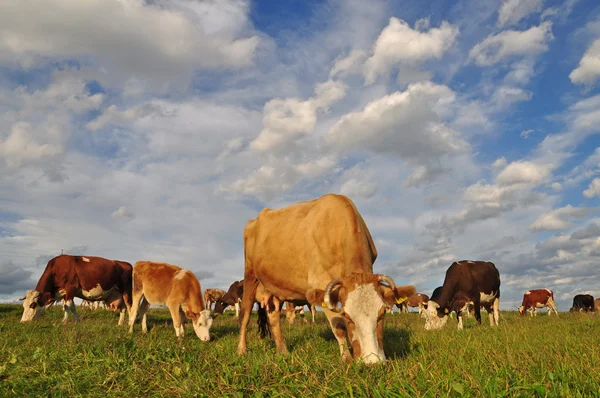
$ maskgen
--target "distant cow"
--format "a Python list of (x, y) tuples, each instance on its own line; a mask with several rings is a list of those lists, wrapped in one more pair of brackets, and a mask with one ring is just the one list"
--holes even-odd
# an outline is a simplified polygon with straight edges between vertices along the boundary
[(205, 309), (199, 281), (192, 272), (170, 264), (145, 261), (138, 261), (133, 268), (133, 304), (129, 319), (130, 333), (132, 333), (139, 308), (142, 319), (142, 331), (147, 332), (146, 320), (148, 308), (152, 305), (165, 305), (169, 308), (177, 337), (184, 337), (184, 323), (186, 317), (192, 320), (194, 330), (199, 338), (204, 341), (210, 341), (209, 331), (213, 321), (209, 310)]
[(430, 299), (426, 313), (425, 330), (440, 329), (447, 321), (447, 316), (452, 310), (457, 311), (458, 325), (459, 330), (463, 328), (462, 317), (459, 313), (472, 301), (476, 320), (481, 324), (481, 307), (485, 308), (489, 315), (491, 326), (498, 325), (500, 290), (500, 280), (499, 273), (494, 264), (490, 262), (463, 260), (452, 264), (447, 270), (443, 286), (439, 290), (437, 295), (435, 291)]
[(214, 314), (222, 314), (225, 308), (232, 305), (235, 307), (236, 314), (236, 318), (239, 318), (239, 311), (240, 305), (243, 295), (243, 280), (239, 280), (241, 281), (236, 281), (231, 284), (227, 292), (223, 295), (221, 299), (216, 301), (214, 310)]
[[(268, 323), (278, 352), (287, 352), (281, 331), (279, 301), (306, 300), (312, 304), (321, 305), (329, 321), (343, 358), (350, 360), (349, 341), (355, 358), (369, 364), (385, 361), (383, 346), (383, 320), (387, 303), (393, 303), (396, 299), (414, 294), (414, 286), (397, 287), (389, 276), (373, 273), (373, 263), (377, 256), (375, 245), (364, 221), (352, 201), (345, 196), (329, 194), (315, 200), (299, 203), (280, 209), (263, 209), (255, 219), (248, 222), (244, 230), (245, 269), (244, 276), (244, 296), (242, 302), (238, 354), (243, 354), (247, 351), (246, 334), (252, 308), (256, 298), (267, 310), (267, 314), (258, 315), (262, 325)], [(259, 291), (266, 294), (261, 298)]]
[(573, 297), (573, 304), (570, 310), (571, 312), (578, 311), (583, 311), (587, 312), (590, 311), (594, 311), (594, 297), (588, 294), (579, 294)]
[(520, 314), (524, 315), (527, 310), (531, 310), (531, 316), (537, 316), (537, 308), (546, 308), (549, 316), (553, 310), (557, 316), (558, 314), (557, 308), (554, 300), (553, 291), (547, 288), (543, 289), (530, 290), (526, 292), (523, 297), (522, 305), (518, 309)]
[(132, 299), (132, 265), (123, 261), (109, 260), (101, 257), (60, 255), (50, 260), (38, 282), (35, 290), (31, 290), (22, 298), (24, 310), (21, 322), (28, 322), (36, 319), (44, 312), (45, 308), (57, 300), (63, 299), (63, 306), (64, 312), (63, 323), (67, 322), (69, 310), (71, 311), (75, 322), (79, 319), (73, 299), (77, 297), (88, 301), (103, 301), (111, 303), (117, 303), (124, 302), (118, 324), (123, 326), (125, 318), (125, 310), (131, 309)]
[(423, 311), (427, 308), (427, 304), (429, 300), (429, 296), (421, 293), (417, 293), (409, 297), (403, 304), (405, 304), (407, 309), (406, 312), (408, 312), (408, 307), (414, 308), (418, 308), (418, 312), (423, 316), (425, 315)]
[(204, 293), (204, 297), (206, 308), (206, 309), (211, 310), (212, 304), (217, 302), (222, 299), (222, 298), (226, 293), (224, 290), (215, 288), (207, 288)]
[(285, 311), (286, 319), (289, 324), (293, 324), (295, 320), (296, 314), (300, 314), (304, 318), (304, 307), (306, 304), (309, 308), (312, 317), (312, 323), (315, 323), (315, 314), (316, 312), (315, 305), (307, 302), (304, 304), (302, 303), (286, 301), (285, 303), (286, 307)]
[(600, 298), (596, 298), (594, 301), (594, 309), (596, 312), (600, 312)]

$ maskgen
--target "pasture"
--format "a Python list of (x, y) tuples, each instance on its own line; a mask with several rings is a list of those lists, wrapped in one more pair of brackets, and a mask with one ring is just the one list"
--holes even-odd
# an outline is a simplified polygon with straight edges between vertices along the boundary
[(501, 312), (500, 328), (489, 328), (487, 314), (483, 313), (484, 324), (478, 327), (473, 318), (466, 319), (464, 331), (456, 331), (456, 321), (451, 319), (441, 331), (426, 332), (423, 327), (424, 321), (415, 313), (386, 315), (385, 350), (389, 360), (385, 364), (369, 367), (355, 363), (347, 364), (340, 361), (337, 345), (322, 313), (318, 313), (317, 325), (306, 324), (301, 320), (290, 326), (282, 319), (283, 330), (290, 354), (275, 356), (272, 340), (259, 338), (256, 329), (256, 314), (252, 318), (248, 338), (248, 354), (242, 358), (236, 355), (238, 328), (231, 311), (217, 318), (211, 330), (212, 342), (203, 344), (195, 335), (190, 323), (186, 323), (186, 336), (178, 342), (167, 309), (150, 309), (148, 321), (149, 333), (143, 336), (139, 322), (132, 336), (125, 327), (116, 326), (118, 315), (102, 310), (97, 311), (79, 310), (81, 322), (61, 325), (62, 311), (57, 308), (50, 309), (40, 320), (29, 324), (19, 324), (22, 307), (15, 305), (0, 305), (0, 396), (108, 396), (131, 397), (153, 396), (186, 397), (258, 396), (281, 397), (317, 396), (428, 397), (462, 396), (471, 397), (531, 396), (600, 397), (600, 318), (599, 314), (565, 313), (555, 316), (519, 317), (516, 312)]

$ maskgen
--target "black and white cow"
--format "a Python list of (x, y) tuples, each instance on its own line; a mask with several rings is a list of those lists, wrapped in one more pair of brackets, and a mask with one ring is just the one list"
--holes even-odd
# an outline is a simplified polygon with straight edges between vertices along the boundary
[(573, 304), (570, 310), (571, 312), (578, 311), (593, 312), (595, 306), (594, 301), (594, 297), (588, 294), (579, 294), (573, 297)]
[(499, 272), (492, 262), (463, 260), (454, 263), (448, 268), (443, 285), (434, 291), (427, 306), (425, 330), (433, 330), (442, 328), (447, 321), (449, 312), (457, 311), (458, 325), (459, 330), (463, 328), (461, 312), (466, 310), (472, 304), (476, 321), (481, 324), (481, 307), (485, 308), (489, 315), (491, 326), (498, 325), (499, 314), (500, 282)]

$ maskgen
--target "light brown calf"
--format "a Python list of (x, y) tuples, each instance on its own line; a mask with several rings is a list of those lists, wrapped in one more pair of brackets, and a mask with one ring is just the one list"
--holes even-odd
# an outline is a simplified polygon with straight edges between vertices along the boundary
[(217, 302), (222, 299), (226, 292), (223, 290), (215, 288), (206, 288), (204, 294), (204, 300), (206, 305), (206, 309), (211, 310), (212, 304)]
[(184, 333), (183, 321), (187, 318), (192, 319), (193, 328), (199, 338), (204, 341), (210, 341), (209, 331), (212, 324), (212, 318), (209, 310), (206, 310), (202, 298), (200, 283), (192, 272), (171, 264), (140, 261), (135, 264), (133, 271), (133, 303), (129, 321), (131, 334), (132, 332), (139, 308), (142, 316), (142, 331), (147, 332), (146, 315), (149, 305), (165, 305), (169, 308), (173, 321), (174, 326), (177, 337), (183, 337)]

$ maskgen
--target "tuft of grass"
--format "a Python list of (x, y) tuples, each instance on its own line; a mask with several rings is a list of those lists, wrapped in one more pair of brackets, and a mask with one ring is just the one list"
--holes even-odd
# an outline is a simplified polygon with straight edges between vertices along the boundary
[(502, 312), (500, 328), (490, 328), (485, 318), (482, 326), (467, 318), (464, 331), (457, 331), (455, 321), (450, 320), (444, 329), (430, 332), (424, 331), (424, 322), (416, 313), (386, 315), (385, 350), (389, 361), (375, 366), (341, 362), (337, 345), (323, 314), (319, 312), (315, 326), (299, 320), (291, 326), (282, 319), (283, 332), (290, 353), (276, 356), (272, 340), (259, 338), (253, 318), (248, 338), (248, 353), (242, 357), (237, 356), (238, 325), (232, 315), (217, 317), (211, 330), (212, 342), (203, 344), (195, 335), (190, 324), (186, 324), (186, 336), (180, 340), (176, 338), (168, 310), (151, 308), (149, 315), (149, 332), (142, 335), (140, 325), (131, 336), (126, 327), (117, 327), (117, 315), (106, 311), (80, 311), (81, 322), (61, 325), (62, 310), (50, 309), (38, 321), (28, 324), (19, 324), (22, 308), (15, 305), (0, 305), (0, 396), (106, 396), (291, 397), (304, 396), (363, 397), (555, 397), (600, 397), (600, 315), (562, 312), (559, 316), (520, 317), (516, 312)]

